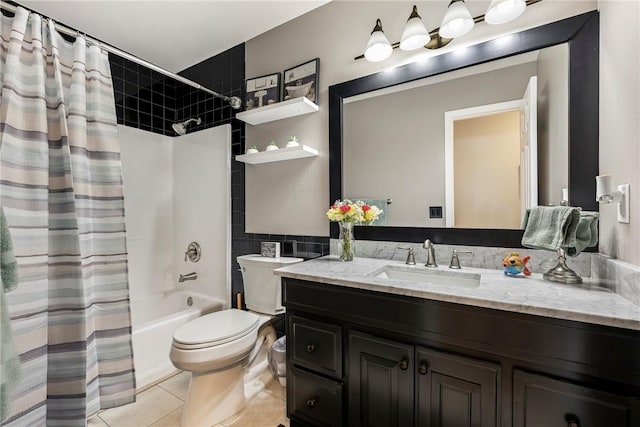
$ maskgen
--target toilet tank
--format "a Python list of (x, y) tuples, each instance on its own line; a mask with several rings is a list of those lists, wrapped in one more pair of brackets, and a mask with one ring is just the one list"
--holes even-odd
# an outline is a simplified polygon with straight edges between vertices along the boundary
[(243, 278), (245, 303), (248, 309), (256, 312), (273, 315), (285, 312), (281, 299), (281, 281), (280, 277), (273, 274), (273, 270), (281, 267), (298, 263), (303, 261), (303, 258), (283, 257), (275, 258), (265, 257), (259, 255), (244, 255), (237, 257), (237, 261), (240, 266)]

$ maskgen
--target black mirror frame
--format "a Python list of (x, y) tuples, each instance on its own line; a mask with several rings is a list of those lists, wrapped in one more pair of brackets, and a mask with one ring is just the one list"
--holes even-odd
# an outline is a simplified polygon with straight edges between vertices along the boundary
[[(452, 52), (431, 58), (426, 64), (409, 64), (399, 67), (392, 73), (380, 72), (338, 84), (329, 87), (329, 140), (330, 204), (342, 197), (342, 150), (343, 136), (342, 119), (344, 98), (491, 61), (567, 42), (569, 46), (569, 182), (571, 204), (587, 210), (599, 210), (595, 198), (595, 179), (599, 170), (599, 11), (593, 11), (513, 34), (514, 42), (507, 45), (499, 45), (492, 40), (468, 47), (466, 56), (462, 57)], [(435, 243), (444, 244), (498, 247), (521, 247), (523, 230), (361, 226), (354, 228), (357, 239), (378, 241), (421, 242), (428, 238)], [(337, 239), (339, 231), (336, 223), (331, 223), (330, 236)]]

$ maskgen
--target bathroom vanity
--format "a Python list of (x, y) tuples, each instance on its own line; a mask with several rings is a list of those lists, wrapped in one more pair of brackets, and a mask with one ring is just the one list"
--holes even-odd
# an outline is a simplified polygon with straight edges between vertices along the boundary
[(334, 257), (327, 257), (275, 270), (282, 277), (287, 333), (287, 410), (292, 426), (558, 426), (640, 426), (640, 307), (588, 281), (582, 289), (543, 281), (539, 276), (506, 278), (501, 271), (469, 268), (454, 273), (445, 267), (406, 266), (401, 262), (378, 259), (358, 258), (353, 262), (341, 263)]

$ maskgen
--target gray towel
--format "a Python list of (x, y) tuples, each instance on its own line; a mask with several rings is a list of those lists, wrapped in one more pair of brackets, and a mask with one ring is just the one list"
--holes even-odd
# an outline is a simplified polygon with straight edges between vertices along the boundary
[(15, 288), (18, 282), (17, 269), (17, 264), (14, 257), (11, 238), (9, 232), (9, 228), (5, 218), (4, 213), (0, 207), (0, 279), (1, 283), (0, 290), (0, 407), (0, 422), (9, 416), (9, 405), (13, 390), (19, 379), (19, 369), (20, 365), (19, 360), (14, 348), (11, 325), (7, 310), (6, 298), (5, 293)]
[(572, 246), (566, 246), (566, 254), (570, 256), (576, 256), (588, 247), (592, 247), (596, 245), (598, 241), (598, 226), (599, 212), (580, 211), (580, 218), (576, 230), (575, 244)]
[(573, 207), (557, 206), (540, 206), (530, 209), (525, 216), (523, 222), (524, 234), (522, 240), (522, 245), (529, 248), (550, 250), (555, 251), (565, 247), (575, 247), (576, 243), (576, 229), (578, 225), (580, 216), (579, 210)]

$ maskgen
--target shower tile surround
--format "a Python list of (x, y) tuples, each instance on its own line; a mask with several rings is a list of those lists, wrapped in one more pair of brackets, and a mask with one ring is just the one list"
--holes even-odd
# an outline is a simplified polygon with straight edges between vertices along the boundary
[[(193, 117), (201, 117), (202, 123), (197, 126), (193, 124), (188, 128), (190, 132), (230, 123), (232, 127), (232, 161), (231, 165), (232, 205), (232, 258), (231, 262), (232, 290), (231, 304), (235, 305), (235, 294), (243, 291), (242, 277), (236, 261), (236, 256), (260, 252), (260, 243), (264, 241), (280, 241), (283, 255), (300, 257), (307, 259), (329, 254), (329, 237), (245, 233), (245, 163), (233, 161), (234, 156), (245, 152), (245, 123), (235, 119), (235, 112), (227, 102), (111, 53), (110, 60), (116, 103), (116, 111), (119, 124), (169, 136), (177, 136), (170, 125)], [(244, 43), (203, 61), (183, 71), (179, 74), (217, 92), (230, 96), (242, 96), (245, 76)]]

